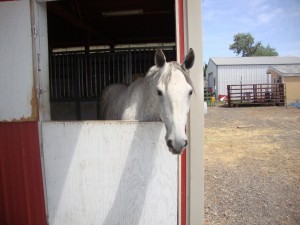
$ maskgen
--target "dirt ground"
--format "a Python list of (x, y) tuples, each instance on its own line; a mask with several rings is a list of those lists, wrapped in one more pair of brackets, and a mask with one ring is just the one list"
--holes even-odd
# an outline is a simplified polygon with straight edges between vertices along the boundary
[(237, 225), (300, 225), (300, 109), (289, 107), (253, 107), (237, 108), (209, 107), (208, 112), (205, 116), (205, 216), (204, 225), (224, 224)]

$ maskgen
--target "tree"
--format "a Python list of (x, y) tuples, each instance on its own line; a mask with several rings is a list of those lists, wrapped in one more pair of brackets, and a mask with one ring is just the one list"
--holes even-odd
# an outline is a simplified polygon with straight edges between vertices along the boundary
[(269, 45), (266, 46), (268, 47), (261, 46), (257, 48), (253, 56), (278, 56), (278, 54), (275, 48), (273, 48)]
[(242, 57), (257, 56), (277, 56), (278, 54), (275, 48), (273, 48), (269, 45), (266, 47), (263, 46), (261, 42), (254, 43), (254, 37), (249, 33), (239, 33), (235, 35), (234, 36), (234, 43), (230, 45), (229, 49), (234, 51), (237, 55), (242, 55)]

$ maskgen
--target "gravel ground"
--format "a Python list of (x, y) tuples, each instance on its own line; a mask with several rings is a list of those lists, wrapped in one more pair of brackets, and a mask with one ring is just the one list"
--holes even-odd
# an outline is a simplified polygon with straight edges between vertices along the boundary
[(205, 225), (224, 224), (275, 225), (279, 224), (294, 225), (300, 225), (300, 109), (289, 107), (258, 107), (236, 108), (209, 107), (208, 113), (205, 117)]

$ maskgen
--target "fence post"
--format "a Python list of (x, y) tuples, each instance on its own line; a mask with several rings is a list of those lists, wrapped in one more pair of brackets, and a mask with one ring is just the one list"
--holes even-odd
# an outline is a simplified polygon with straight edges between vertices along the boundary
[(254, 103), (258, 102), (257, 101), (257, 85), (255, 84), (253, 85), (253, 89)]
[(242, 104), (243, 102), (243, 95), (242, 97), (243, 94), (243, 90), (242, 92), (243, 87), (241, 83), (240, 88), (240, 100)]
[(227, 89), (228, 103), (228, 107), (231, 107), (231, 96), (230, 93), (231, 95), (230, 90), (230, 85), (227, 85)]

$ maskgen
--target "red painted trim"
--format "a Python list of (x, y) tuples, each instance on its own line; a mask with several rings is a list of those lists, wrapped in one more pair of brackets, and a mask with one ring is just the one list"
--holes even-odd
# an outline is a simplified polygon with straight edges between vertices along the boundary
[(186, 225), (186, 152), (185, 150), (181, 156), (181, 225)]
[(46, 225), (46, 215), (44, 195), (41, 164), (38, 128), (38, 122), (24, 122), (0, 123), (0, 217), (1, 225), (10, 225), (14, 224), (27, 225)]
[[(180, 170), (181, 176), (181, 191), (180, 195), (181, 201), (181, 210), (180, 215), (181, 213), (181, 219), (180, 224), (182, 225), (186, 225), (186, 152), (185, 150), (181, 156), (181, 172)], [(179, 19), (178, 17), (179, 25), (179, 47), (178, 45), (179, 52), (180, 62), (182, 62), (184, 58), (184, 10), (183, 6), (184, 0), (178, 0), (178, 13)]]
[(178, 5), (179, 27), (179, 50), (180, 62), (182, 62), (184, 58), (184, 18), (183, 5), (183, 1), (185, 0), (178, 0)]

